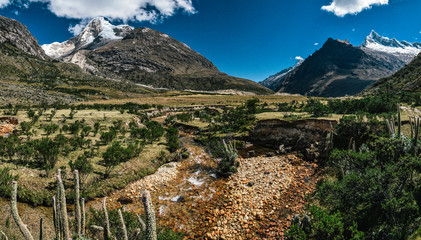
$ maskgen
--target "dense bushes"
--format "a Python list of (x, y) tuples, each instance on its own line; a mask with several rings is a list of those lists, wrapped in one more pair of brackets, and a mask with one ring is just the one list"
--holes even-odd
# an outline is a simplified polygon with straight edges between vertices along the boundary
[(358, 115), (354, 116), (345, 116), (340, 119), (339, 124), (335, 128), (335, 132), (334, 139), (333, 143), (335, 148), (344, 149), (348, 149), (351, 142), (355, 142), (356, 147), (358, 148), (364, 143), (373, 142), (380, 137), (388, 136), (386, 125), (383, 121), (378, 120), (377, 116), (373, 115)]
[(317, 189), (316, 197), (319, 202), (333, 212), (338, 211), (342, 213), (345, 226), (351, 226), (357, 221), (359, 229), (365, 232), (369, 239), (406, 239), (414, 229), (418, 227), (421, 201), (420, 192), (421, 181), (419, 177), (421, 173), (421, 161), (419, 157), (414, 157), (411, 152), (410, 142), (403, 138), (385, 138), (381, 137), (359, 152), (355, 152), (347, 150), (335, 150), (331, 155), (329, 162), (334, 178), (320, 182)]
[(357, 230), (357, 225), (355, 224), (347, 228), (343, 222), (343, 218), (340, 212), (336, 212), (331, 214), (327, 211), (320, 208), (314, 205), (313, 205), (308, 208), (308, 213), (301, 218), (297, 215), (292, 219), (292, 223), (287, 233), (287, 239), (294, 240), (336, 240), (345, 239), (360, 240), (364, 239), (364, 233)]

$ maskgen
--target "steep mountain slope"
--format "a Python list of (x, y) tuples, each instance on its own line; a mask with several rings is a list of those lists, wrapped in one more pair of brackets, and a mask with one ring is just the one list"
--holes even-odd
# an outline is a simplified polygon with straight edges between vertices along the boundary
[(25, 26), (13, 20), (2, 17), (0, 19), (1, 33), (0, 38), (5, 40), (0, 43), (0, 103), (8, 103), (12, 102), (23, 103), (59, 102), (68, 103), (78, 101), (82, 101), (91, 98), (99, 98), (119, 97), (127, 95), (127, 93), (139, 93), (152, 92), (134, 84), (120, 81), (115, 81), (95, 76), (88, 74), (78, 66), (74, 64), (58, 62), (46, 56), (34, 37), (27, 30)]
[(38, 57), (44, 60), (48, 58), (47, 56), (39, 45), (37, 41), (28, 30), (26, 26), (15, 20), (1, 16), (0, 17), (0, 43), (8, 43), (27, 53)]
[[(263, 94), (270, 94), (272, 91), (252, 81), (230, 76), (219, 71), (213, 63), (186, 45), (163, 33), (147, 28), (139, 28), (132, 30), (127, 26), (114, 26), (102, 18), (92, 20), (79, 35), (60, 45), (56, 44), (43, 46), (49, 55), (62, 61), (75, 63), (85, 70), (95, 75), (133, 81), (137, 83), (166, 89), (214, 91), (230, 89)], [(113, 29), (114, 33), (119, 29), (119, 33), (115, 35), (110, 34), (110, 30), (105, 34), (104, 29)], [(80, 45), (74, 44), (74, 42), (84, 42)], [(81, 41), (81, 39), (89, 39), (89, 41)]]
[(297, 68), (290, 73), (283, 81), (280, 86), (280, 92), (291, 93), (298, 93), (304, 95), (330, 97), (337, 97), (356, 94), (382, 77), (388, 76), (396, 71), (406, 63), (392, 54), (378, 52), (371, 50), (364, 51), (362, 48), (353, 46), (347, 41), (334, 40), (330, 38), (326, 42), (323, 47), (310, 56)]
[(271, 76), (260, 82), (258, 83), (274, 91), (278, 91), (280, 87), (281, 82), (284, 80), (287, 75), (299, 66), (304, 62), (304, 59), (300, 58), (298, 58), (296, 63), (295, 65), (285, 69)]
[(421, 91), (421, 53), (407, 65), (401, 69), (391, 76), (381, 79), (374, 84), (364, 93), (370, 93), (383, 90), (384, 89), (392, 89), (397, 92), (400, 91), (417, 91), (417, 92)]
[(380, 35), (374, 31), (371, 32), (360, 46), (353, 46), (346, 41), (329, 39), (321, 48), (308, 58), (301, 64), (285, 70), (266, 79), (262, 84), (276, 91), (288, 93), (299, 94), (314, 96), (335, 97), (356, 94), (379, 79), (383, 77), (389, 76), (411, 61), (421, 50), (421, 44), (387, 38)]

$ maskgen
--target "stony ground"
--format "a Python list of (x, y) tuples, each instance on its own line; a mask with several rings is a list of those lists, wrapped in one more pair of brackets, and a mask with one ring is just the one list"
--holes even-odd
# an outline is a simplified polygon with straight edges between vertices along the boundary
[[(113, 208), (122, 207), (128, 211), (143, 214), (143, 208), (141, 202), (141, 194), (144, 189), (150, 190), (157, 214), (158, 224), (176, 230), (186, 232), (186, 239), (282, 239), (284, 232), (288, 227), (292, 216), (303, 211), (306, 195), (314, 189), (317, 178), (317, 165), (305, 162), (294, 155), (286, 155), (270, 157), (261, 156), (250, 158), (240, 158), (240, 166), (237, 173), (226, 179), (216, 178), (215, 171), (218, 161), (210, 156), (199, 146), (194, 143), (190, 135), (185, 135), (182, 140), (192, 156), (181, 162), (164, 165), (154, 174), (127, 186), (126, 188), (111, 195), (108, 199), (108, 207)], [(88, 205), (100, 208), (100, 199)]]

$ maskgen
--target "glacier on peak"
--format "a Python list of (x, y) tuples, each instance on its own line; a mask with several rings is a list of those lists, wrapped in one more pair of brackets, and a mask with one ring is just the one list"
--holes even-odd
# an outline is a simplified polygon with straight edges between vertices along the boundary
[(126, 25), (113, 25), (103, 17), (98, 17), (91, 20), (78, 35), (62, 43), (56, 42), (49, 44), (45, 44), (41, 46), (47, 55), (51, 57), (56, 59), (61, 58), (73, 53), (78, 50), (82, 49), (95, 42), (104, 43), (114, 40), (120, 40), (124, 38), (129, 32), (133, 30), (133, 27)]
[(366, 37), (365, 41), (360, 46), (366, 48), (378, 51), (393, 54), (406, 54), (415, 56), (421, 52), (421, 43), (412, 43), (405, 41), (399, 41), (394, 38), (392, 39), (382, 36), (373, 30), (372, 30), (370, 34)]

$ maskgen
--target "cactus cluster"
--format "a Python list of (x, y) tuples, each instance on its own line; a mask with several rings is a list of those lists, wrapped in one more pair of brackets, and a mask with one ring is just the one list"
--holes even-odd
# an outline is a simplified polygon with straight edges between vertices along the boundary
[[(72, 237), (70, 231), (67, 211), (65, 191), (60, 169), (57, 170), (57, 195), (52, 197), (53, 209), (53, 217), (56, 240), (64, 240), (79, 239), (86, 234), (86, 228), (85, 199), (80, 197), (79, 175), (77, 170), (74, 171), (74, 189), (75, 197), (74, 201), (75, 209), (75, 236)], [(157, 240), (156, 221), (154, 209), (149, 191), (145, 191), (142, 197), (142, 201), (144, 205), (146, 217), (146, 223), (137, 215), (139, 223), (142, 229), (137, 229), (129, 236), (121, 210), (118, 210), (118, 213), (120, 222), (119, 231), (123, 236), (122, 240), (137, 239), (141, 239), (141, 233), (144, 232), (144, 239), (151, 240)], [(15, 180), (12, 184), (11, 209), (12, 215), (22, 234), (25, 240), (34, 240), (32, 235), (21, 219), (18, 213), (17, 202), (17, 183)], [(102, 232), (104, 240), (115, 240), (116, 236), (112, 236), (106, 203), (106, 197), (104, 197), (102, 205), (104, 214), (104, 221), (103, 226), (91, 225), (91, 231), (99, 233)], [(43, 240), (43, 220), (41, 217), (40, 222), (39, 240)], [(8, 239), (5, 233), (0, 230), (0, 238)]]

